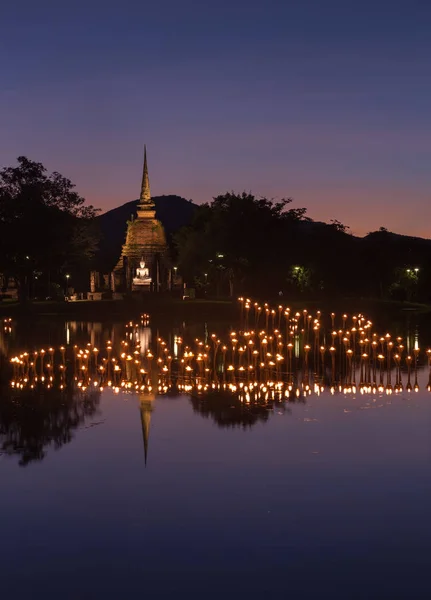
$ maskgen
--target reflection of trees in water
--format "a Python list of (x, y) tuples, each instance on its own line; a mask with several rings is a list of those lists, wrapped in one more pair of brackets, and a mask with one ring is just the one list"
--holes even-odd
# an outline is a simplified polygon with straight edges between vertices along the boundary
[(284, 402), (268, 401), (253, 401), (248, 403), (241, 400), (230, 392), (217, 391), (215, 392), (207, 392), (203, 395), (192, 395), (190, 399), (194, 412), (205, 418), (212, 418), (217, 425), (222, 428), (237, 427), (241, 427), (247, 429), (260, 422), (267, 422), (270, 414), (276, 406), (278, 411), (291, 412)]
[(89, 418), (97, 414), (97, 409), (100, 398), (100, 391), (79, 392), (71, 387), (64, 390), (52, 389), (46, 389), (34, 390), (30, 389), (14, 390), (7, 388), (1, 390), (0, 407), (0, 452), (10, 456), (19, 456), (19, 465), (25, 466), (34, 461), (41, 461), (45, 456), (48, 448), (58, 449), (73, 439), (73, 432)]

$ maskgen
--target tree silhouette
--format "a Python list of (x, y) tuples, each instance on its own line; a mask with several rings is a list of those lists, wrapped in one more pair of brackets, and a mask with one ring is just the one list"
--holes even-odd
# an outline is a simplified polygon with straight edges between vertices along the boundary
[[(227, 391), (209, 391), (202, 395), (192, 395), (190, 399), (194, 412), (205, 418), (211, 418), (221, 428), (230, 428), (239, 427), (245, 429), (250, 428), (259, 422), (267, 422), (276, 401), (254, 400), (247, 402), (243, 402), (235, 395)], [(290, 411), (286, 406), (284, 402), (277, 403), (280, 410), (285, 410)]]
[(266, 422), (269, 417), (269, 412), (270, 406), (265, 403), (251, 403), (246, 405), (233, 395), (227, 392), (209, 392), (202, 396), (191, 396), (190, 400), (194, 411), (195, 412), (205, 418), (211, 417), (218, 426), (222, 428), (235, 427), (249, 428), (258, 422)]
[(202, 205), (196, 212), (191, 225), (181, 230), (175, 237), (178, 250), (178, 259), (181, 271), (188, 281), (204, 277), (213, 288), (233, 296), (246, 287), (250, 289), (263, 275), (268, 281), (268, 276), (271, 271), (279, 273), (280, 262), (285, 250), (289, 234), (299, 221), (304, 220), (306, 209), (298, 208), (287, 209), (290, 199), (274, 202), (266, 198), (258, 198), (245, 192), (241, 194), (228, 193), (216, 197), (211, 204)]
[(56, 279), (60, 281), (64, 270), (78, 270), (92, 258), (97, 244), (97, 233), (94, 227), (94, 218), (97, 212), (92, 205), (85, 205), (84, 199), (77, 194), (71, 181), (56, 172), (48, 175), (44, 166), (20, 155), (17, 167), (5, 167), (0, 172), (0, 271), (9, 277), (14, 277), (19, 285), (21, 299), (26, 299), (35, 272), (42, 274), (48, 281)]
[(86, 421), (96, 415), (100, 398), (100, 391), (93, 391), (80, 392), (69, 386), (64, 390), (54, 389), (9, 389), (5, 384), (1, 390), (0, 407), (0, 452), (5, 455), (18, 457), (20, 466), (26, 466), (32, 462), (44, 460), (49, 448), (58, 449), (73, 440), (74, 431)]

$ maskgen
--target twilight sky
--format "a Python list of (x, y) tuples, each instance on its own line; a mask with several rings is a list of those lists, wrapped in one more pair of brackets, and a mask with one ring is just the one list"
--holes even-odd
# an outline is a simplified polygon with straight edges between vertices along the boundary
[(292, 196), (295, 206), (306, 206), (310, 217), (321, 220), (339, 219), (360, 236), (383, 225), (397, 232), (430, 237), (431, 204), (431, 1), (417, 0), (148, 0), (18, 0), (2, 4), (0, 23), (0, 166), (12, 164), (21, 153), (70, 178), (88, 201), (105, 210), (138, 197), (144, 141), (147, 145), (152, 195), (175, 193), (202, 203), (227, 190), (246, 191), (277, 198)]

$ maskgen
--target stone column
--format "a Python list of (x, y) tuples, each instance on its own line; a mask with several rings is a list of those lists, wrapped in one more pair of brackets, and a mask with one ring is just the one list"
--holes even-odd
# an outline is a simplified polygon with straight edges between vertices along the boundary
[(90, 292), (92, 293), (96, 292), (97, 282), (97, 272), (95, 271), (91, 271), (90, 274)]

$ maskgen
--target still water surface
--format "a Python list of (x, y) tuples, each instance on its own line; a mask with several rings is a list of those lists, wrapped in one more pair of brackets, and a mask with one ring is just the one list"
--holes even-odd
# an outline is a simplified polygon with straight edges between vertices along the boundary
[[(244, 598), (308, 598), (421, 599), (430, 597), (431, 533), (431, 396), (427, 390), (428, 370), (419, 372), (420, 392), (395, 395), (332, 395), (327, 391), (300, 402), (276, 402), (246, 419), (234, 409), (184, 395), (116, 393), (111, 389), (72, 392), (65, 396), (52, 390), (41, 397), (33, 392), (12, 397), (5, 387), (0, 403), (1, 481), (2, 542), (0, 552), (1, 588), (9, 598)], [(13, 331), (1, 337), (1, 351), (6, 355), (39, 344), (86, 343), (100, 343), (117, 335), (122, 326), (72, 322), (47, 325), (16, 324)], [(143, 336), (142, 343), (159, 333), (153, 325)]]

